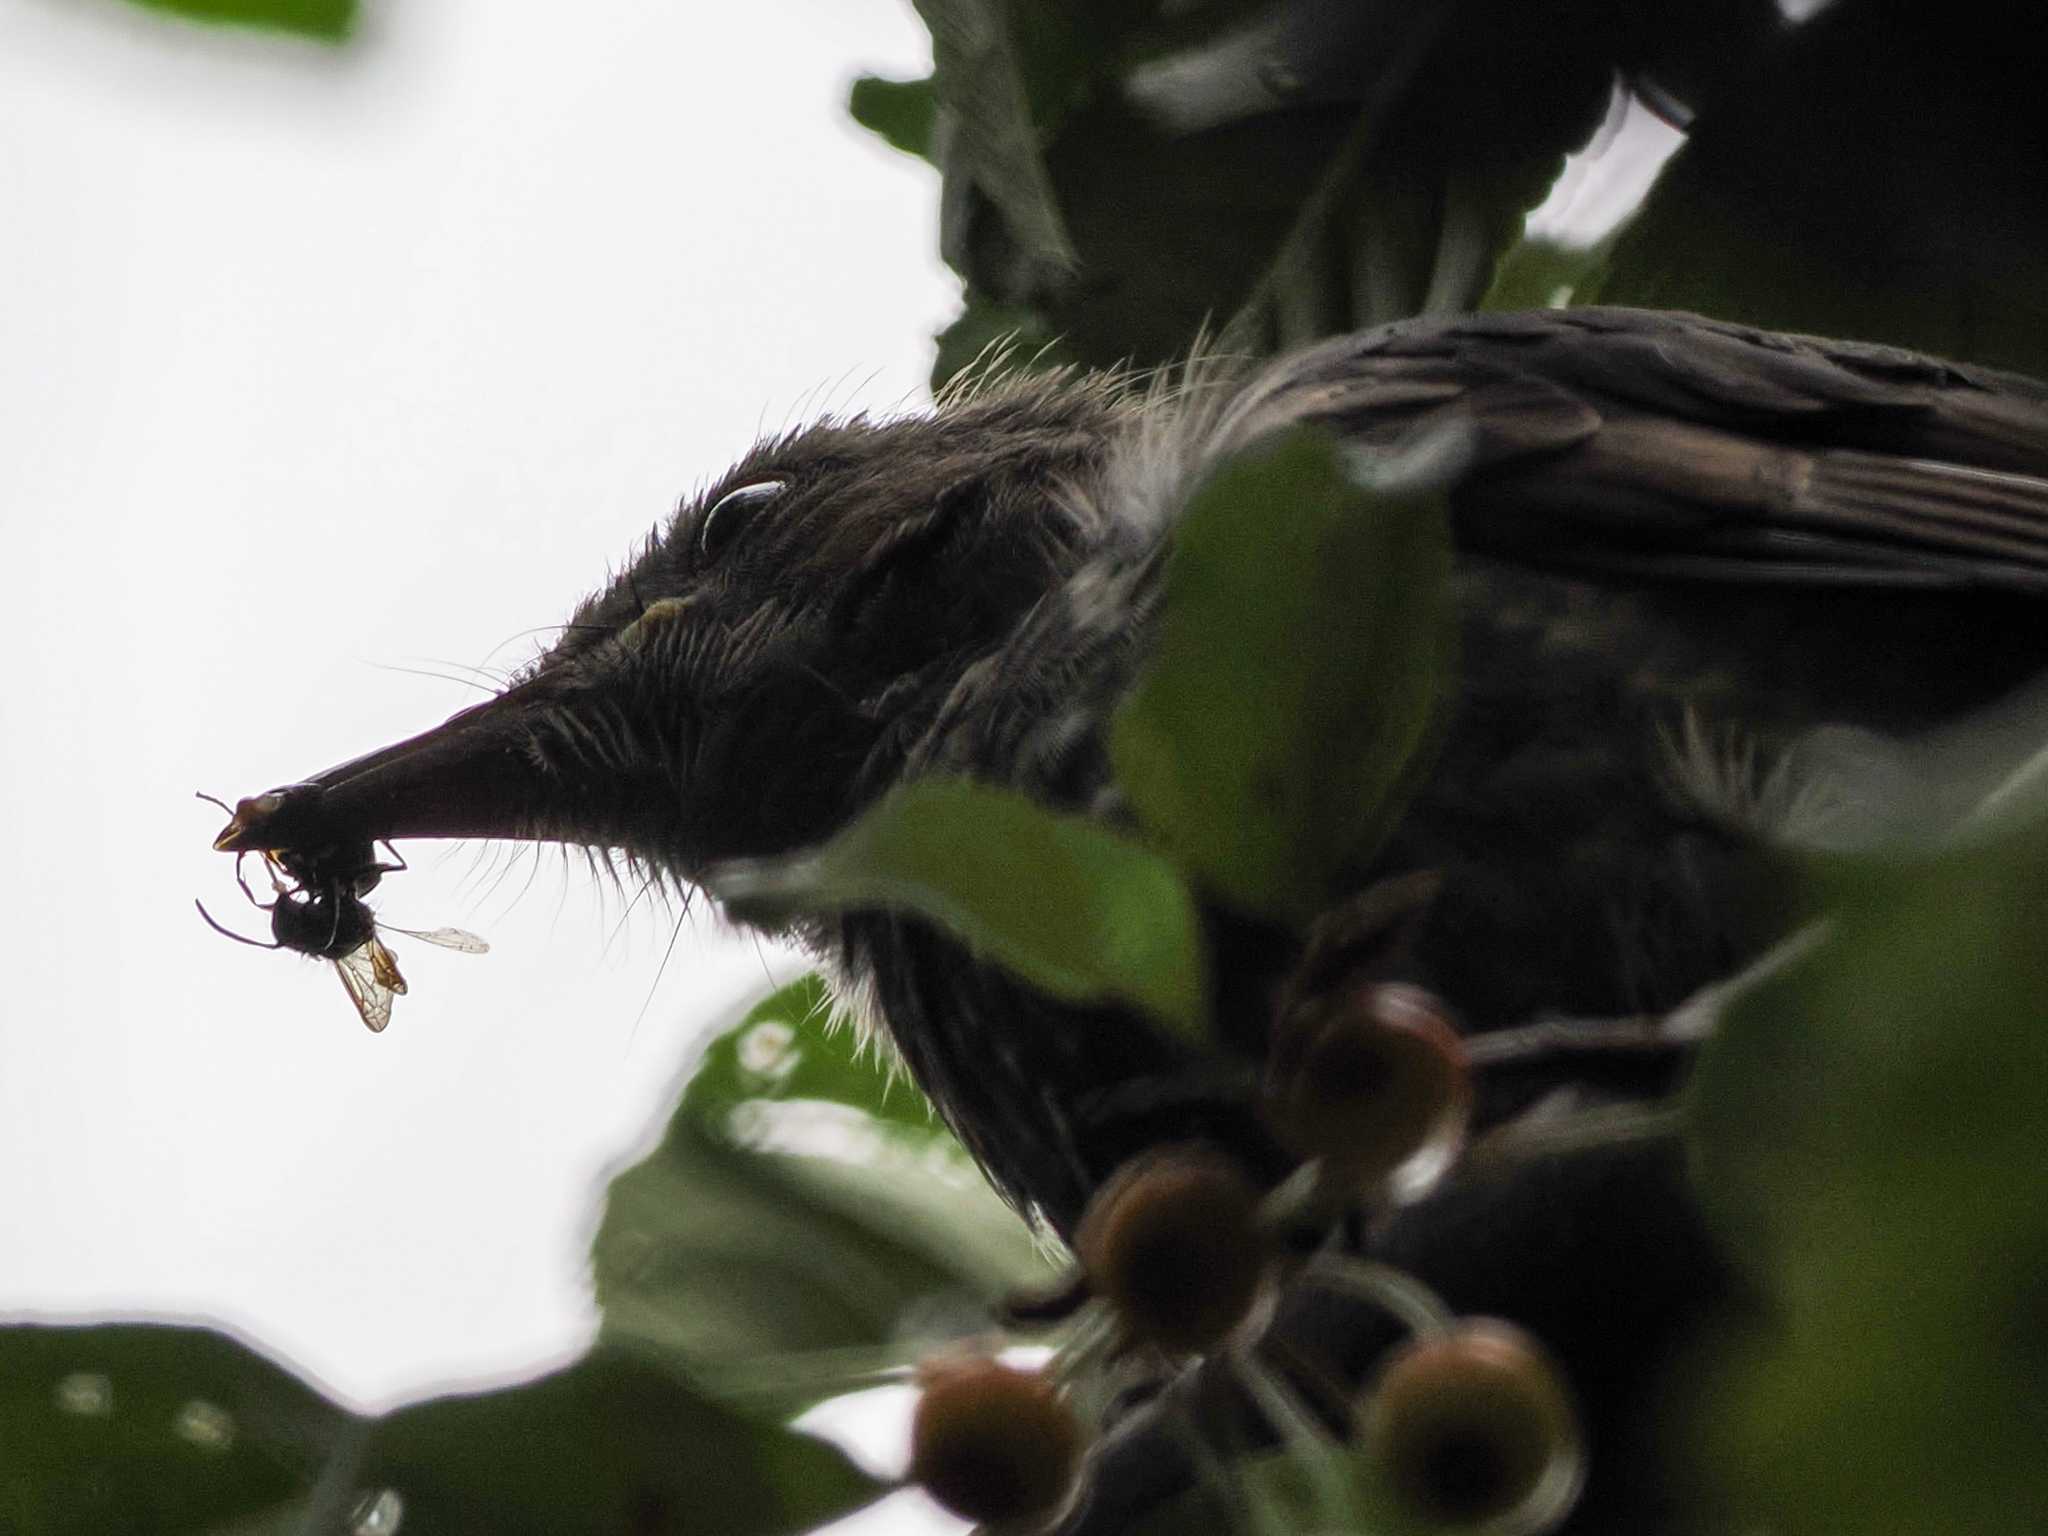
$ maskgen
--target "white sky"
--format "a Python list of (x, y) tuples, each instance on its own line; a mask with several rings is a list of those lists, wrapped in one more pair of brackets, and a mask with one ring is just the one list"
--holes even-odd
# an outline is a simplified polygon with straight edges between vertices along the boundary
[(202, 927), (191, 899), (262, 937), (209, 841), (223, 817), (193, 790), (235, 798), (435, 723), (474, 694), (390, 667), (517, 662), (677, 499), (809, 399), (887, 405), (916, 397), (957, 291), (935, 259), (936, 178), (853, 128), (841, 107), (856, 72), (922, 73), (924, 33), (900, 0), (542, 6), (471, 0), (392, 0), (352, 52), (188, 28), (107, 0), (0, 0), (0, 600), (16, 659), (1, 696), (0, 810), (14, 867), (0, 886), (0, 1310), (198, 1312), (231, 1322), (363, 1403), (572, 1355), (594, 1327), (582, 1258), (606, 1164), (625, 1156), (665, 1105), (699, 1028), (764, 983), (752, 943), (687, 931), (657, 985), (669, 918), (641, 907), (615, 935), (622, 904), (552, 858), (491, 888), (470, 858), (422, 845), (378, 899), (392, 923), (477, 929), (495, 948), (479, 959), (394, 941), (413, 986), (382, 1037), (364, 1031), (326, 965), (237, 947)]

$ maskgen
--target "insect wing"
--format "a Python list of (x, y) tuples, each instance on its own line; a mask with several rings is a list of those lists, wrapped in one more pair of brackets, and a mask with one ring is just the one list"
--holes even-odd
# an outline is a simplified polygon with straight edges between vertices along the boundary
[(381, 1032), (390, 1022), (394, 997), (405, 991), (405, 984), (386, 948), (374, 938), (333, 962), (335, 969), (364, 1024), (373, 1032)]
[(379, 984), (387, 990), (398, 995), (404, 995), (408, 990), (407, 983), (398, 968), (394, 954), (373, 934), (363, 947), (368, 952), (374, 977)]
[(464, 930), (448, 927), (425, 931), (397, 928), (393, 925), (383, 924), (384, 928), (433, 945), (470, 954), (483, 954), (489, 951), (489, 944), (478, 936)]

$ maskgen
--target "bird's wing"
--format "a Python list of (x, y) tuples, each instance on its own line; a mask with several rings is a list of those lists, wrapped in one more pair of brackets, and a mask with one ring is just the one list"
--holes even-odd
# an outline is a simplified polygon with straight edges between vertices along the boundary
[(1396, 446), (1419, 430), (1458, 423), (1472, 436), (1474, 460), (1452, 495), (1458, 542), (1477, 553), (1594, 574), (1889, 588), (1990, 589), (2048, 596), (2048, 387), (2034, 380), (1871, 345), (1786, 336), (1679, 315), (1594, 308), (1411, 321), (1326, 343), (1273, 365), (1240, 394), (1228, 434), (1237, 441), (1291, 421), (1316, 420), (1365, 448)]

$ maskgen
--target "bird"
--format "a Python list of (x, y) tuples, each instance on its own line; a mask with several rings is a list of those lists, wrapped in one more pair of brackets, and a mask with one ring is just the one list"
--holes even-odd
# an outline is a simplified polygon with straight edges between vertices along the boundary
[[(1818, 729), (1882, 743), (1986, 705), (2048, 665), (2048, 388), (2032, 380), (1874, 345), (1795, 337), (1661, 312), (1587, 309), (1410, 319), (1258, 364), (1204, 356), (1162, 382), (1101, 373), (1016, 374), (955, 391), (922, 415), (823, 420), (762, 441), (671, 517), (503, 693), (417, 736), (244, 801), (217, 846), (232, 851), (423, 837), (543, 839), (600, 848), (684, 884), (727, 860), (775, 856), (822, 842), (895, 784), (944, 771), (1007, 785), (1055, 808), (1119, 817), (1103, 727), (1148, 654), (1177, 510), (1220, 462), (1281, 430), (1310, 423), (1359, 451), (1387, 451), (1451, 424), (1469, 437), (1468, 460), (1449, 492), (1462, 658), (1436, 763), (1367, 878), (1429, 871), (1429, 909), (1405, 926), (1407, 964), (1479, 1031), (1555, 1012), (1612, 1016), (1665, 1008), (1761, 948), (1785, 919), (1764, 893), (1772, 864), (1748, 764), (1788, 762)], [(1052, 1003), (920, 921), (858, 911), (797, 927), (1003, 1192), (1067, 1234), (1093, 1190), (1133, 1151), (1166, 1134), (1218, 1136), (1271, 1163), (1237, 1108), (1176, 1087), (1201, 1076), (1186, 1047), (1136, 1018)], [(1263, 984), (1289, 942), (1223, 919)]]
[[(1219, 467), (1281, 433), (1312, 428), (1364, 463), (1454, 435), (1459, 449), (1446, 489), (1458, 662), (1430, 758), (1390, 834), (1350, 882), (1375, 922), (1342, 963), (1431, 989), (1473, 1039), (1537, 1020), (1653, 1017), (1754, 960), (1802, 919), (1786, 853), (1898, 836), (1955, 793), (1914, 745), (2012, 696), (2048, 668), (2048, 384), (1885, 346), (1782, 334), (1665, 311), (1592, 308), (1416, 317), (1264, 360), (1202, 352), (1160, 374), (992, 368), (915, 414), (827, 418), (762, 440), (678, 509), (499, 694), (417, 735), (240, 801), (215, 847), (357, 862), (373, 840), (480, 837), (580, 844), (685, 887), (730, 862), (786, 856), (826, 841), (900, 784), (961, 774), (1121, 828), (1134, 821), (1109, 759), (1108, 725), (1157, 645), (1179, 516)], [(1050, 998), (922, 917), (888, 910), (733, 915), (779, 926), (815, 954), (845, 1005), (885, 1042), (1002, 1194), (1053, 1232), (1071, 1238), (1096, 1190), (1147, 1148), (1193, 1141), (1224, 1148), (1267, 1185), (1294, 1165), (1256, 1107), (1254, 1059), (1274, 1001), (1326, 963), (1311, 935), (1206, 900), (1223, 1039), (1206, 1049), (1122, 1008)], [(1530, 1320), (1580, 1378), (1618, 1383), (1587, 1411), (1611, 1452), (1638, 1431), (1649, 1366), (1725, 1287), (1667, 1146), (1605, 1148), (1415, 1205), (1379, 1235), (1380, 1249), (1465, 1304)], [(1558, 1100), (1656, 1099), (1682, 1079), (1684, 1057), (1567, 1049), (1481, 1084), (1479, 1124), (1506, 1124)], [(1587, 1486), (1588, 1529), (1646, 1529), (1664, 1491), (1638, 1483), (1646, 1459), (1622, 1451)], [(1361, 1371), (1370, 1329), (1305, 1327)], [(1156, 1490), (1162, 1437), (1131, 1486)], [(1138, 1510), (1099, 1498), (1096, 1530)]]

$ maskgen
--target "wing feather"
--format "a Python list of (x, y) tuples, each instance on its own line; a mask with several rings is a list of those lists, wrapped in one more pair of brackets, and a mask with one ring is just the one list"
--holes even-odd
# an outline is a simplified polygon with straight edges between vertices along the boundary
[(1331, 342), (1278, 363), (1246, 390), (1258, 407), (1237, 417), (1238, 428), (1266, 430), (1298, 420), (1322, 423), (1364, 449), (1390, 449), (1418, 432), (1460, 424), (1474, 443), (1471, 467), (1452, 492), (1456, 534), (1468, 550), (1537, 565), (1642, 578), (2048, 593), (2048, 384), (1891, 348), (1779, 335), (1679, 314), (1592, 309), (1413, 320)]

